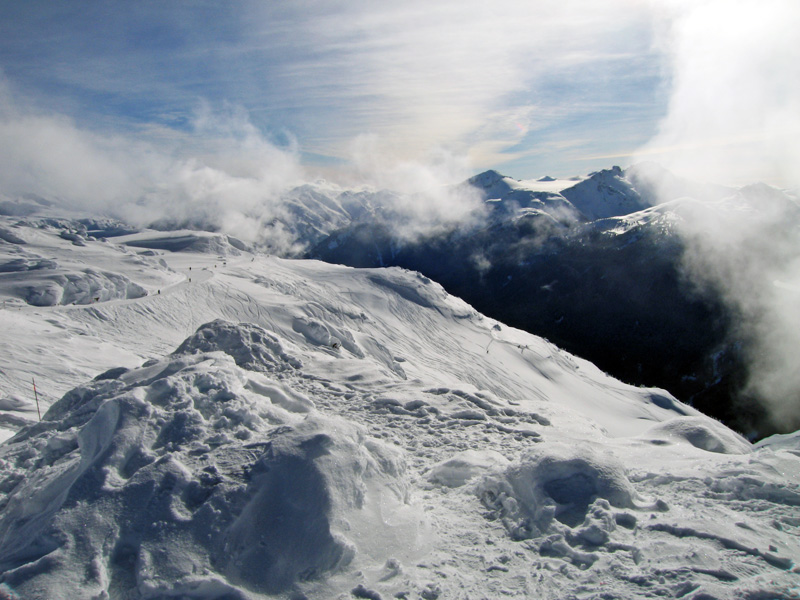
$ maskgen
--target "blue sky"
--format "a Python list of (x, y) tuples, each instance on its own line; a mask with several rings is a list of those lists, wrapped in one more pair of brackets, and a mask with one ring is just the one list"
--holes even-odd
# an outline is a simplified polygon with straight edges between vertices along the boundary
[(374, 136), (399, 158), (419, 157), (439, 147), (468, 156), (477, 168), (496, 166), (522, 177), (552, 172), (579, 173), (603, 164), (587, 156), (630, 151), (650, 138), (666, 106), (658, 93), (662, 64), (653, 48), (650, 15), (641, 2), (626, 1), (607, 3), (571, 2), (555, 11), (549, 2), (499, 2), (490, 7), (482, 2), (300, 2), (182, 3), (178, 2), (3, 2), (0, 30), (0, 67), (17, 93), (40, 108), (69, 116), (82, 128), (150, 133), (158, 129), (189, 131), (201, 105), (219, 111), (241, 110), (267, 138), (281, 145), (293, 138), (310, 161), (335, 163), (349, 158), (349, 147), (358, 136)]
[[(574, 175), (635, 160), (637, 151), (658, 159), (662, 148), (687, 146), (687, 117), (704, 98), (685, 93), (710, 80), (716, 87), (705, 95), (746, 95), (744, 109), (755, 114), (776, 108), (767, 97), (772, 82), (797, 77), (791, 43), (797, 15), (794, 0), (695, 0), (568, 0), (426, 1), (306, 0), (287, 2), (30, 1), (0, 1), (0, 93), (14, 116), (35, 114), (68, 123), (83, 136), (125, 139), (167, 152), (212, 154), (219, 139), (257, 139), (298, 154), (305, 168), (329, 170), (353, 164), (365, 152), (386, 161), (454, 161), (470, 172), (492, 167), (517, 178)], [(771, 15), (756, 33), (763, 57), (784, 56), (762, 99), (731, 87), (736, 71), (715, 79), (718, 63), (747, 35), (752, 9)], [(721, 118), (718, 128), (702, 134), (717, 141), (743, 134), (737, 118)], [(800, 94), (792, 81), (783, 85), (786, 99), (777, 107), (790, 115)], [(692, 72), (697, 39), (707, 39), (701, 72)], [(708, 101), (693, 119), (704, 125), (720, 110)], [(767, 124), (758, 121), (744, 135), (759, 137)], [(742, 75), (755, 76), (764, 65), (754, 62)], [(733, 116), (743, 112), (736, 104), (722, 107)], [(706, 141), (691, 138), (689, 147), (704, 148)], [(783, 26), (785, 38), (773, 33)]]

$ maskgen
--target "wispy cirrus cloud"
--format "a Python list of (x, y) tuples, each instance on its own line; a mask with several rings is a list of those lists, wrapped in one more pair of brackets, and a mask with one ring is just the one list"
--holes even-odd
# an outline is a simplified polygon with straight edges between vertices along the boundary
[[(153, 125), (179, 129), (191, 126), (193, 109), (201, 99), (215, 106), (226, 102), (243, 108), (266, 136), (280, 144), (286, 136), (296, 138), (305, 152), (346, 158), (352, 139), (365, 134), (375, 136), (403, 160), (426, 155), (437, 146), (470, 157), (477, 167), (520, 155), (513, 145), (534, 145), (542, 140), (534, 133), (566, 122), (555, 106), (577, 106), (568, 119), (589, 122), (599, 101), (610, 104), (646, 92), (652, 86), (656, 65), (650, 53), (648, 6), (638, 0), (614, 0), (610, 3), (569, 0), (561, 3), (502, 0), (489, 6), (475, 0), (430, 3), (417, 0), (402, 3), (347, 1), (328, 3), (303, 0), (290, 3), (237, 2), (231, 5), (166, 3), (39, 3), (35, 10), (23, 4), (5, 7), (0, 26), (0, 63), (10, 78), (43, 106), (97, 127), (153, 129)], [(506, 127), (509, 113), (528, 111), (523, 127)]]
[[(439, 148), (468, 158), (473, 169), (506, 164), (511, 173), (523, 177), (543, 173), (572, 174), (606, 165), (609, 156), (632, 161), (637, 147), (670, 161), (668, 150), (685, 142), (691, 132), (695, 143), (743, 132), (761, 136), (750, 154), (756, 155), (775, 139), (791, 139), (786, 125), (795, 110), (793, 72), (798, 46), (792, 43), (796, 8), (783, 0), (766, 0), (762, 11), (750, 18), (744, 15), (746, 2), (666, 0), (566, 0), (559, 2), (499, 0), (490, 6), (476, 0), (390, 3), (359, 0), (276, 2), (241, 0), (231, 3), (103, 3), (78, 0), (68, 3), (45, 1), (35, 3), (5, 3), (0, 10), (0, 68), (42, 111), (63, 114), (89, 130), (123, 131), (161, 141), (192, 128), (198, 105), (241, 107), (264, 137), (281, 147), (295, 139), (305, 157), (328, 164), (349, 160), (353, 140), (365, 134), (377, 139), (383, 154), (404, 161), (424, 158)], [(709, 90), (709, 118), (694, 118), (699, 90)], [(592, 140), (564, 151), (563, 140)], [(776, 21), (773, 6), (787, 6), (783, 19)]]
[[(571, 1), (556, 7), (550, 3), (498, 2), (490, 8), (480, 2), (438, 3), (411, 2), (394, 5), (350, 3), (338, 14), (312, 17), (306, 25), (321, 47), (333, 50), (311, 65), (317, 84), (308, 90), (321, 104), (333, 97), (341, 100), (342, 133), (355, 130), (377, 135), (405, 155), (423, 152), (436, 144), (474, 155), (476, 162), (503, 159), (496, 153), (484, 157), (474, 150), (484, 144), (501, 148), (520, 143), (529, 132), (556, 123), (554, 107), (569, 104), (589, 105), (601, 83), (606, 95), (613, 95), (620, 82), (604, 82), (601, 65), (638, 60), (648, 50), (646, 13), (638, 2), (619, 2), (627, 10), (616, 13), (607, 5), (599, 11), (595, 3)], [(305, 79), (310, 70), (296, 64), (285, 65), (288, 80)], [(523, 128), (509, 127), (509, 114), (527, 112)]]

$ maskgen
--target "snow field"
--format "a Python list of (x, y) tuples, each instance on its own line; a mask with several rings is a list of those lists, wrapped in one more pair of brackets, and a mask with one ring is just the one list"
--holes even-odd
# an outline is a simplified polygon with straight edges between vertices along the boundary
[[(662, 391), (628, 387), (543, 340), (487, 319), (425, 278), (397, 269), (360, 271), (308, 261), (287, 261), (259, 256), (168, 252), (170, 234), (148, 234), (150, 250), (168, 265), (145, 270), (149, 296), (70, 307), (7, 308), (0, 316), (16, 336), (3, 338), (2, 363), (5, 411), (32, 422), (0, 447), (0, 592), (18, 598), (426, 598), (795, 598), (797, 594), (800, 519), (800, 444), (795, 436), (781, 436), (754, 446)], [(37, 423), (24, 390), (33, 372), (41, 386), (61, 391), (42, 422)], [(88, 239), (85, 246), (134, 282), (138, 266), (123, 260), (131, 254)], [(103, 343), (83, 343), (80, 357), (70, 354), (78, 330)], [(70, 248), (55, 241), (48, 259), (61, 264)]]

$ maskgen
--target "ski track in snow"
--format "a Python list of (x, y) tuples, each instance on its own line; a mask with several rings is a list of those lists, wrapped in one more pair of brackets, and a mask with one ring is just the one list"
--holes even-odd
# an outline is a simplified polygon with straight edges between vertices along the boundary
[[(782, 435), (755, 446), (661, 391), (628, 387), (546, 341), (487, 319), (425, 278), (399, 269), (363, 270), (260, 256), (165, 252), (127, 264), (118, 260), (132, 255), (109, 243), (87, 242), (96, 262), (142, 284), (148, 295), (72, 306), (27, 307), (0, 273), (0, 291), (8, 304), (0, 313), (0, 403), (9, 435), (26, 421), (31, 425), (0, 447), (0, 596), (27, 598), (498, 598), (597, 598), (787, 599), (800, 597), (800, 438)], [(30, 242), (26, 249), (66, 265), (72, 248), (40, 231), (16, 228)], [(30, 381), (35, 376), (43, 409), (65, 396), (38, 425)]]

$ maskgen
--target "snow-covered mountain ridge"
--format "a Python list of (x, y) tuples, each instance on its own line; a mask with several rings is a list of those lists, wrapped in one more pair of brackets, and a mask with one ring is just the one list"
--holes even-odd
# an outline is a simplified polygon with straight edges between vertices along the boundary
[[(489, 170), (468, 180), (484, 200), (480, 218), (446, 229), (408, 237), (380, 219), (343, 228), (316, 246), (307, 256), (358, 267), (398, 266), (422, 272), (490, 316), (550, 339), (628, 382), (662, 387), (750, 436), (762, 436), (796, 427), (795, 422), (771, 418), (764, 406), (764, 397), (749, 384), (755, 372), (749, 358), (764, 351), (753, 347), (754, 334), (741, 325), (773, 309), (761, 308), (755, 314), (747, 314), (759, 301), (747, 289), (772, 287), (767, 273), (773, 270), (792, 278), (800, 221), (797, 197), (760, 183), (736, 189), (682, 180), (653, 164), (642, 164), (623, 170), (616, 167), (589, 175), (580, 181), (518, 181)], [(739, 289), (732, 291), (730, 282), (743, 278)]]
[[(800, 492), (800, 438), (779, 435), (755, 446), (662, 391), (626, 385), (544, 340), (485, 317), (426, 277), (398, 269), (354, 269), (310, 261), (289, 261), (236, 248), (224, 235), (205, 235), (211, 242), (180, 248), (187, 233), (146, 232), (102, 241), (65, 239), (55, 227), (33, 227), (8, 218), (1, 225), (14, 241), (1, 241), (2, 261), (53, 261), (40, 269), (0, 273), (3, 413), (29, 422), (0, 448), (0, 592), (10, 598), (485, 598), (796, 598)], [(76, 303), (25, 304), (27, 290), (54, 289), (62, 272), (88, 277), (91, 270), (125, 278), (144, 292), (128, 296), (106, 282)], [(37, 420), (30, 378), (35, 378), (45, 416)]]

